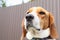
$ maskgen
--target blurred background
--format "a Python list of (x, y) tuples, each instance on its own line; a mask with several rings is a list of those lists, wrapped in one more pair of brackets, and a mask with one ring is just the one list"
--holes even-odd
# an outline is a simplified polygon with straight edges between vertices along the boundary
[(0, 7), (7, 7), (17, 5), (30, 2), (34, 0), (0, 0)]
[[(20, 40), (22, 30), (21, 25), (22, 19), (23, 19), (25, 15), (27, 10), (32, 7), (38, 6), (42, 7), (48, 11), (52, 13), (55, 19), (55, 24), (57, 31), (59, 35), (59, 36), (60, 37), (60, 0), (0, 0), (0, 40)], [(57, 38), (59, 39), (56, 40), (60, 40), (60, 38)], [(27, 40), (26, 37), (25, 40)]]

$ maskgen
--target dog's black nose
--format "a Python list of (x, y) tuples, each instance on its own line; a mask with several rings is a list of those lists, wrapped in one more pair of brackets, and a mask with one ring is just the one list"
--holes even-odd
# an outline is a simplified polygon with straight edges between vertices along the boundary
[(34, 18), (34, 16), (30, 14), (26, 16), (27, 21), (32, 21)]

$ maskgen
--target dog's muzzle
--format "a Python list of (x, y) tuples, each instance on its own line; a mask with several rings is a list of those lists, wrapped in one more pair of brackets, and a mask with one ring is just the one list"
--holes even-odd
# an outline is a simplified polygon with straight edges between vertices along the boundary
[(32, 21), (34, 18), (35, 17), (31, 14), (27, 14), (26, 17), (26, 21), (27, 29), (29, 28), (27, 27), (32, 27), (33, 25)]

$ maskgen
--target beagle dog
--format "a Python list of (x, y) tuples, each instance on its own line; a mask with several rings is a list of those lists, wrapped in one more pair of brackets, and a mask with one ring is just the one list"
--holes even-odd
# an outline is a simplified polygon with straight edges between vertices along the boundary
[(21, 40), (24, 40), (24, 36), (25, 37), (29, 40), (34, 40), (32, 39), (37, 40), (44, 40), (51, 39), (55, 40), (59, 37), (58, 36), (54, 23), (54, 18), (52, 14), (43, 8), (41, 7), (34, 7), (30, 8), (26, 13), (26, 16), (24, 18), (22, 22), (22, 31)]

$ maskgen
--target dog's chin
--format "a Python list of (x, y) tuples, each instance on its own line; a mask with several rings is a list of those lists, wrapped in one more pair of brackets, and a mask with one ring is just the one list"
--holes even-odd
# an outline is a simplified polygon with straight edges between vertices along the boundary
[(32, 20), (31, 22), (27, 22), (26, 26), (27, 30), (32, 29), (30, 28), (39, 29), (34, 26)]
[(27, 29), (30, 30), (28, 29), (34, 26), (31, 24), (27, 24)]
[(31, 22), (26, 22), (27, 29), (30, 29), (28, 28), (33, 27), (33, 23), (30, 21)]

